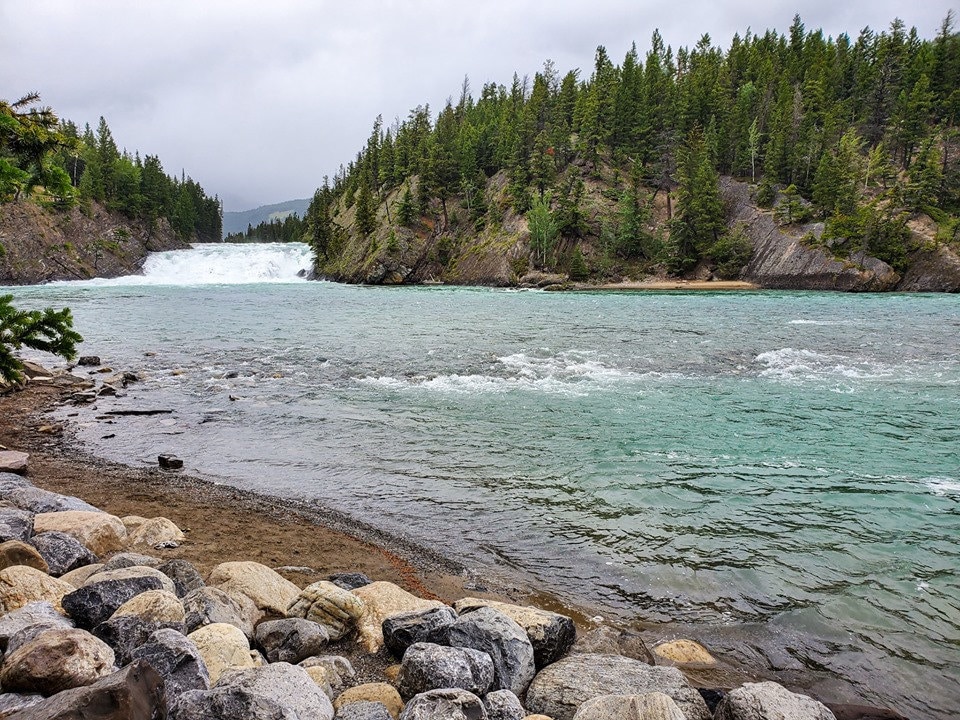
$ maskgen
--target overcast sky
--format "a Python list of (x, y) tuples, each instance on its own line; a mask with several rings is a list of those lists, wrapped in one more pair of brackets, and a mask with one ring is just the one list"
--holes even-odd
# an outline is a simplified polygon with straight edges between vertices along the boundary
[(464, 76), (469, 76), (475, 96), (486, 81), (508, 84), (514, 71), (532, 76), (550, 57), (561, 73), (577, 67), (588, 77), (597, 45), (603, 44), (618, 64), (634, 40), (643, 55), (655, 27), (673, 48), (694, 44), (704, 32), (725, 49), (735, 32), (787, 29), (798, 11), (808, 29), (821, 28), (832, 37), (845, 31), (855, 38), (861, 28), (886, 29), (894, 16), (917, 28), (922, 37), (933, 37), (951, 5), (950, 0), (793, 0), (691, 0), (684, 2), (633, 0), (472, 0), (354, 0), (299, 2), (288, 0), (167, 0), (151, 2), (124, 0), (0, 0), (0, 99), (15, 99), (34, 89), (63, 117), (95, 126), (100, 114), (106, 117), (119, 146), (159, 156), (169, 174), (184, 171), (221, 198), (229, 211), (311, 195), (314, 189), (361, 148), (378, 113), (388, 124), (423, 102), (437, 110), (449, 96), (457, 96)]

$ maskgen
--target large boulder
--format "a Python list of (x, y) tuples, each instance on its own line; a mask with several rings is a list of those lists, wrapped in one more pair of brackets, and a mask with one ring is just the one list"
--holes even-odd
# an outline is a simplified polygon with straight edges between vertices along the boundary
[(7, 718), (45, 701), (45, 699), (42, 695), (30, 693), (4, 693), (0, 695), (0, 718)]
[(576, 626), (570, 617), (557, 613), (529, 606), (521, 606), (490, 600), (475, 598), (464, 598), (454, 603), (454, 607), (459, 614), (463, 615), (481, 607), (492, 607), (513, 620), (524, 629), (533, 647), (536, 667), (540, 669), (564, 656), (576, 640)]
[(146, 521), (138, 526), (133, 532), (128, 535), (130, 547), (158, 548), (163, 547), (175, 547), (184, 542), (185, 538), (184, 534), (178, 526), (166, 517), (156, 517)]
[(396, 658), (401, 659), (408, 648), (415, 643), (426, 642), (444, 645), (448, 644), (448, 631), (457, 618), (456, 612), (448, 606), (439, 606), (420, 611), (405, 613), (386, 618), (382, 624), (382, 633), (386, 647)]
[(656, 664), (654, 657), (639, 634), (633, 631), (623, 630), (605, 625), (601, 625), (589, 631), (579, 634), (571, 650), (573, 653), (619, 655), (641, 661), (651, 665)]
[(0, 684), (5, 690), (50, 695), (67, 689), (90, 684), (113, 671), (115, 658), (111, 648), (93, 635), (80, 629), (52, 629), (44, 632), (7, 655), (0, 670)]
[(303, 618), (323, 625), (327, 630), (331, 641), (336, 641), (353, 631), (364, 610), (364, 602), (354, 594), (328, 581), (318, 581), (301, 590), (297, 599), (292, 603), (287, 612), (288, 616)]
[(357, 624), (361, 641), (369, 653), (377, 653), (383, 646), (382, 623), (388, 618), (398, 614), (419, 611), (444, 606), (442, 602), (418, 598), (394, 584), (386, 581), (377, 581), (355, 589), (351, 591), (364, 602), (364, 612)]
[(123, 549), (127, 539), (126, 529), (117, 517), (106, 513), (95, 511), (70, 510), (59, 512), (42, 512), (34, 517), (34, 533), (53, 531), (64, 532), (74, 537), (98, 557)]
[(103, 564), (99, 563), (95, 563), (91, 565), (83, 566), (62, 575), (60, 579), (72, 585), (75, 589), (83, 586), (92, 575), (98, 572), (103, 568)]
[(432, 689), (455, 688), (463, 689), (478, 695), (484, 695), (491, 687), (494, 680), (494, 669), (493, 662), (488, 654), (471, 648), (447, 647), (431, 643), (416, 643), (409, 647), (404, 655), (397, 685), (402, 696), (409, 698)]
[(108, 644), (114, 651), (118, 665), (123, 666), (130, 662), (136, 649), (148, 642), (153, 633), (162, 629), (171, 629), (182, 633), (184, 629), (183, 624), (153, 622), (134, 615), (126, 615), (112, 618), (96, 626), (92, 630), (93, 634)]
[(16, 506), (34, 513), (46, 513), (70, 511), (85, 512), (100, 512), (97, 508), (75, 497), (60, 494), (31, 486), (27, 486), (10, 490), (5, 497)]
[(63, 691), (18, 713), (15, 720), (155, 720), (164, 716), (163, 680), (153, 669), (144, 663), (136, 662), (87, 686)]
[(118, 607), (111, 617), (118, 617), (128, 615), (138, 616), (150, 622), (163, 623), (184, 624), (185, 614), (183, 605), (176, 595), (165, 590), (147, 590), (135, 596)]
[(185, 614), (185, 623), (189, 633), (202, 626), (217, 623), (224, 623), (236, 626), (249, 638), (253, 637), (254, 627), (260, 616), (260, 612), (252, 600), (242, 593), (229, 594), (220, 589), (207, 586), (190, 591), (183, 599)]
[(457, 689), (440, 689), (429, 691), (416, 696), (407, 703), (400, 715), (399, 720), (488, 720), (485, 708), (480, 698), (468, 691)]
[(111, 569), (106, 564), (104, 567), (89, 576), (83, 584), (85, 586), (104, 581), (122, 581), (144, 577), (156, 579), (160, 584), (159, 588), (175, 594), (175, 585), (171, 579), (155, 568), (143, 565), (127, 566)]
[(759, 683), (748, 683), (728, 693), (719, 704), (714, 714), (715, 720), (835, 720), (834, 714), (823, 704), (807, 696), (791, 692), (778, 683), (768, 681)]
[(246, 636), (235, 626), (222, 623), (217, 623), (201, 627), (187, 636), (196, 646), (207, 668), (210, 678), (211, 684), (215, 684), (227, 670), (253, 668), (257, 663), (250, 651), (250, 647)]
[(0, 450), (0, 472), (7, 473), (21, 474), (26, 472), (29, 460), (28, 453), (18, 451), (4, 450)]
[(302, 618), (286, 618), (260, 623), (255, 630), (255, 641), (262, 648), (269, 662), (279, 662), (298, 663), (307, 658), (322, 653), (329, 641), (329, 636), (324, 626)]
[(213, 689), (205, 691), (189, 691), (180, 696), (168, 713), (168, 720), (233, 720), (333, 720), (334, 712), (329, 698), (316, 686), (303, 668), (285, 663), (275, 663), (261, 667), (232, 671), (224, 675)]
[(20, 565), (25, 565), (45, 573), (49, 573), (49, 567), (45, 559), (34, 546), (20, 540), (8, 540), (0, 544), (0, 569)]
[(502, 613), (490, 607), (482, 607), (458, 618), (448, 631), (448, 641), (451, 646), (472, 648), (488, 654), (493, 661), (495, 677), (492, 690), (507, 689), (519, 696), (525, 691), (535, 674), (534, 653), (532, 645), (524, 630), (514, 621)]
[(0, 497), (6, 498), (10, 491), (25, 487), (32, 487), (33, 485), (28, 479), (18, 474), (0, 471)]
[(517, 696), (509, 690), (499, 690), (491, 692), (484, 696), (482, 700), (489, 720), (522, 720), (526, 716), (526, 712)]
[(28, 541), (40, 554), (47, 563), (49, 574), (58, 577), (77, 568), (96, 563), (99, 559), (73, 536), (59, 531), (49, 531), (36, 534)]
[(26, 628), (41, 625), (48, 628), (53, 627), (68, 629), (73, 627), (73, 623), (56, 610), (49, 601), (36, 601), (27, 604), (20, 608), (0, 617), (0, 650), (6, 651), (11, 638)]
[(336, 714), (335, 720), (395, 720), (394, 717), (383, 703), (377, 702), (360, 701), (343, 706)]
[(671, 697), (684, 714), (686, 720), (710, 720), (710, 712), (698, 691), (689, 685), (679, 669), (672, 667), (654, 667), (642, 662), (617, 655), (585, 654), (573, 654), (548, 666), (538, 674), (528, 688), (525, 705), (529, 711), (550, 716), (556, 720), (571, 720), (579, 707), (588, 700), (603, 695), (639, 695), (655, 692), (661, 692)]
[(137, 567), (143, 567), (158, 568), (160, 561), (158, 558), (140, 553), (128, 552), (122, 552), (111, 556), (109, 560), (104, 563), (100, 570), (102, 572), (107, 572), (126, 568)]
[(58, 610), (62, 609), (61, 600), (64, 596), (74, 590), (72, 585), (50, 576), (34, 568), (23, 565), (19, 565), (0, 570), (0, 612), (9, 612), (35, 601), (48, 601)]
[[(61, 602), (64, 610), (80, 627), (91, 629), (110, 618), (123, 604), (143, 592), (162, 589), (163, 583), (156, 577), (144, 574), (109, 579), (113, 574), (122, 571), (112, 571), (108, 573), (100, 573), (91, 577), (85, 585), (64, 595)], [(105, 575), (109, 578), (97, 580)]]
[(204, 587), (205, 583), (198, 570), (188, 561), (181, 559), (172, 559), (160, 564), (157, 569), (171, 579), (175, 585), (176, 595), (181, 598), (185, 597), (191, 591)]
[(0, 541), (16, 540), (27, 542), (34, 532), (34, 513), (19, 508), (9, 507), (2, 507), (0, 511)]
[(170, 629), (163, 629), (153, 633), (147, 642), (133, 651), (133, 659), (142, 661), (151, 666), (164, 680), (164, 691), (167, 707), (170, 707), (178, 696), (190, 690), (205, 690), (210, 688), (210, 677), (204, 661), (196, 645), (181, 633)]
[(208, 578), (207, 584), (219, 587), (228, 593), (232, 590), (238, 591), (251, 598), (259, 610), (277, 617), (285, 617), (288, 609), (300, 595), (300, 588), (271, 569), (259, 563), (251, 561), (241, 561), (223, 563), (215, 567)]
[(388, 683), (379, 682), (362, 684), (349, 688), (336, 697), (333, 704), (338, 714), (348, 706), (360, 703), (373, 703), (380, 704), (387, 708), (388, 713), (394, 718), (398, 717), (404, 705), (403, 701), (397, 690)]
[(640, 695), (603, 695), (587, 701), (581, 705), (574, 716), (574, 720), (685, 720), (685, 716), (673, 699), (663, 693), (656, 692)]

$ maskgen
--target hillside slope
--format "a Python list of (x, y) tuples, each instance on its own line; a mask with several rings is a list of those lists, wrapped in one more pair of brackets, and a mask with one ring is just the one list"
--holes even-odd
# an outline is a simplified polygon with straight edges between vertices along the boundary
[(249, 225), (254, 227), (261, 223), (284, 218), (287, 214), (295, 214), (302, 218), (305, 214), (310, 203), (310, 198), (297, 199), (261, 206), (254, 209), (242, 211), (231, 211), (223, 213), (223, 224), (222, 231), (223, 237), (232, 234), (245, 232)]
[[(597, 174), (585, 173), (585, 191), (582, 203), (583, 231), (579, 238), (559, 238), (548, 263), (538, 263), (526, 217), (513, 211), (509, 200), (507, 175), (501, 171), (488, 180), (484, 195), (487, 211), (481, 230), (472, 222), (464, 198), (454, 197), (446, 200), (448, 221), (444, 228), (439, 202), (433, 200), (426, 212), (407, 227), (396, 222), (402, 191), (400, 187), (385, 195), (375, 210), (377, 228), (366, 237), (356, 231), (356, 208), (340, 200), (332, 217), (341, 238), (336, 253), (318, 263), (318, 275), (334, 280), (365, 284), (412, 284), (438, 282), (467, 285), (524, 286), (561, 285), (585, 278), (594, 284), (672, 277), (663, 263), (625, 259), (609, 251), (607, 238), (618, 222), (619, 174), (607, 166)], [(805, 245), (805, 235), (822, 233), (822, 224), (783, 227), (775, 221), (773, 213), (755, 205), (749, 184), (725, 176), (720, 183), (729, 230), (742, 229), (753, 248), (748, 263), (725, 274), (706, 262), (681, 276), (690, 279), (743, 279), (764, 288), (852, 291), (960, 291), (960, 257), (951, 249), (934, 243), (936, 230), (918, 222), (911, 223), (913, 248), (903, 277), (882, 260), (858, 253), (838, 259), (822, 248)], [(644, 232), (661, 241), (670, 240), (667, 195), (647, 190), (650, 216)], [(573, 268), (575, 249), (584, 260), (581, 268)], [(418, 177), (409, 181), (415, 194)]]
[(110, 213), (94, 202), (89, 216), (76, 208), (66, 212), (48, 210), (32, 202), (21, 201), (0, 204), (0, 284), (10, 285), (35, 284), (58, 280), (73, 280), (134, 274), (139, 271), (148, 252), (190, 247), (173, 232), (166, 220), (161, 219), (152, 230), (143, 223), (132, 221), (117, 213)]

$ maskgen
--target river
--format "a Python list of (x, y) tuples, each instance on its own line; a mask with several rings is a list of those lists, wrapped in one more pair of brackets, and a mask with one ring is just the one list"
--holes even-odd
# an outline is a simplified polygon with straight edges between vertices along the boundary
[(154, 464), (159, 451), (178, 454), (191, 472), (262, 492), (316, 501), (456, 558), (480, 574), (543, 589), (625, 623), (676, 623), (726, 658), (785, 674), (814, 671), (828, 677), (820, 692), (892, 707), (911, 717), (954, 717), (960, 692), (960, 300), (946, 295), (738, 292), (559, 293), (452, 287), (360, 287), (304, 281), (295, 274), (309, 263), (305, 246), (205, 246), (151, 256), (141, 277), (10, 289), (20, 307), (70, 306), (86, 353), (101, 355), (114, 368), (139, 370), (147, 378), (111, 407), (170, 408), (174, 414), (107, 424), (89, 409), (72, 419), (98, 454), (132, 464)]

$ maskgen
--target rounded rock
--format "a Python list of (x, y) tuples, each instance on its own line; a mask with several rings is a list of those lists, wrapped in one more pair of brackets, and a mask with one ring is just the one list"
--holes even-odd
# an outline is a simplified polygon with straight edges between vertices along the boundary
[(150, 590), (139, 594), (124, 603), (115, 611), (111, 617), (119, 617), (129, 615), (138, 616), (149, 622), (164, 623), (184, 623), (185, 617), (184, 607), (176, 595), (164, 590)]
[(672, 664), (681, 665), (688, 665), (711, 666), (716, 664), (716, 660), (703, 646), (693, 641), (685, 639), (679, 639), (673, 641), (662, 643), (653, 647), (653, 652), (659, 662), (665, 661)]
[(655, 692), (639, 695), (603, 695), (587, 701), (580, 706), (574, 716), (574, 720), (686, 720), (684, 715), (673, 699), (664, 693)]
[(36, 515), (34, 519), (34, 532), (60, 531), (71, 535), (98, 557), (124, 549), (127, 539), (127, 531), (118, 517), (98, 511), (69, 510), (58, 512), (47, 512)]
[(88, 685), (112, 672), (115, 658), (111, 648), (88, 632), (77, 629), (47, 630), (5, 657), (0, 674), (0, 682), (5, 690), (20, 692), (37, 692), (44, 695), (51, 695), (66, 689)]
[(354, 594), (328, 581), (318, 581), (301, 590), (298, 597), (290, 606), (287, 612), (287, 616), (303, 618), (323, 625), (327, 630), (331, 640), (336, 641), (352, 632), (364, 611), (364, 602)]
[(65, 595), (74, 591), (73, 586), (38, 570), (24, 565), (19, 565), (0, 570), (0, 611), (7, 613), (35, 601), (49, 601), (58, 611), (62, 609), (61, 600)]
[(0, 569), (20, 565), (31, 567), (45, 573), (49, 573), (49, 567), (46, 561), (34, 546), (20, 540), (8, 540), (0, 544)]
[(429, 643), (415, 643), (409, 647), (404, 655), (398, 682), (398, 689), (402, 696), (409, 698), (430, 690), (449, 688), (456, 688), (466, 690), (477, 695), (483, 695), (489, 690), (494, 680), (494, 668), (493, 661), (487, 653), (469, 648), (447, 647)]
[(55, 577), (59, 577), (75, 569), (97, 563), (98, 559), (92, 552), (72, 535), (57, 531), (49, 531), (36, 534), (31, 538), (30, 543), (40, 554), (48, 564), (48, 573)]
[(251, 598), (260, 610), (278, 617), (285, 617), (289, 607), (299, 596), (301, 589), (271, 569), (259, 563), (251, 561), (223, 563), (215, 567), (208, 578), (207, 584), (219, 587), (228, 593), (232, 590), (238, 591)]
[(334, 708), (338, 710), (350, 704), (360, 702), (370, 702), (383, 704), (393, 718), (398, 718), (404, 706), (403, 700), (396, 689), (388, 683), (367, 683), (347, 689), (334, 700)]
[(187, 636), (196, 646), (207, 668), (210, 678), (211, 684), (216, 684), (222, 675), (229, 670), (255, 667), (256, 663), (250, 653), (250, 647), (245, 635), (235, 626), (223, 623), (214, 623), (200, 628)]
[(321, 624), (301, 618), (286, 618), (260, 623), (255, 629), (255, 640), (264, 651), (269, 662), (286, 662), (295, 664), (309, 657), (322, 653), (330, 639), (326, 630)]

